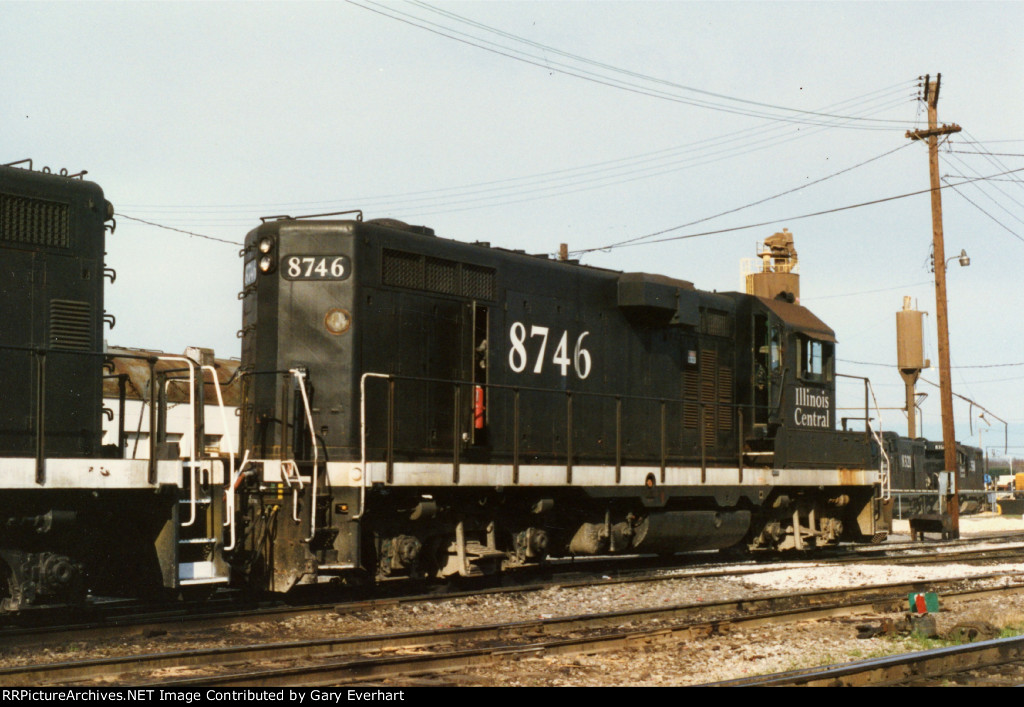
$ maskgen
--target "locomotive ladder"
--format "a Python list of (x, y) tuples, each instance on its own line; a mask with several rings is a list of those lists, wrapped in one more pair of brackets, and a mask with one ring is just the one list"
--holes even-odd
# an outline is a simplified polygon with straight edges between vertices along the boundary
[[(224, 463), (223, 478), (229, 480), (234, 466), (234, 452), (230, 452), (229, 459), (204, 457), (204, 450), (196, 448), (202, 441), (194, 433), (190, 445), (189, 459), (182, 464), (182, 479), (176, 513), (177, 529), (175, 554), (176, 586), (180, 588), (225, 584), (230, 580), (228, 568), (222, 557), (222, 529), (228, 522), (221, 522), (222, 515), (229, 514), (229, 522), (234, 514), (233, 494), (229, 493), (224, 504), (215, 495), (223, 486), (214, 482), (213, 463), (217, 461)], [(194, 431), (199, 430), (199, 412), (195, 395), (198, 371), (200, 385), (204, 371), (212, 376), (226, 435), (230, 434), (218, 378), (214, 366), (198, 366), (191, 358), (160, 356), (161, 360), (185, 363), (189, 370), (189, 413)]]
[(189, 463), (184, 464), (183, 482), (187, 486), (188, 498), (185, 497), (185, 487), (179, 502), (179, 508), (183, 509), (187, 505), (191, 507), (190, 513), (195, 519), (191, 524), (179, 523), (177, 546), (178, 587), (224, 584), (229, 581), (227, 570), (219, 560), (221, 541), (219, 535), (222, 504), (214, 496), (214, 490), (221, 487), (211, 483), (212, 471), (209, 464), (200, 462), (198, 468)]

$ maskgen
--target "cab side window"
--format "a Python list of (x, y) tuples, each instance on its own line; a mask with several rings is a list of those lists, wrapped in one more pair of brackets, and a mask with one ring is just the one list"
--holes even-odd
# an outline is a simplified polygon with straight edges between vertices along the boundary
[(780, 371), (782, 367), (782, 333), (779, 328), (773, 326), (770, 331), (770, 370), (773, 375), (777, 375)]

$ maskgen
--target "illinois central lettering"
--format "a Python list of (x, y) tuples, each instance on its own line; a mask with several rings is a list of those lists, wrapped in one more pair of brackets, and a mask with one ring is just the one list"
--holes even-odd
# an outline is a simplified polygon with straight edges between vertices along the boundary
[(808, 388), (795, 388), (795, 399), (794, 420), (795, 426), (831, 429), (830, 410), (830, 400), (827, 393)]

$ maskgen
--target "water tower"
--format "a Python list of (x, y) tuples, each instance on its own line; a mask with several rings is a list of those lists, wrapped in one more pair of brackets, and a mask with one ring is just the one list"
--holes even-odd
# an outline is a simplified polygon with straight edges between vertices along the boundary
[(906, 387), (906, 406), (908, 418), (908, 436), (912, 438), (916, 437), (916, 406), (915, 385), (922, 369), (928, 367), (929, 363), (923, 356), (923, 312), (913, 309), (910, 296), (904, 296), (903, 310), (896, 313), (897, 327), (897, 347), (898, 367)]
[(742, 272), (746, 293), (773, 300), (781, 295), (792, 302), (799, 300), (799, 284), (798, 261), (793, 235), (786, 229), (764, 239), (764, 245), (757, 258), (742, 261)]

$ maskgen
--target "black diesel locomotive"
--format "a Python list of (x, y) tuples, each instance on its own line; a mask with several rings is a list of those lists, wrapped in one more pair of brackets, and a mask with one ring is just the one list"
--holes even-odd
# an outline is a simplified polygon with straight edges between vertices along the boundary
[[(202, 408), (218, 374), (211, 362), (176, 356), (146, 357), (143, 433), (150, 436), (147, 458), (125, 459), (124, 446), (105, 449), (100, 444), (104, 364), (126, 352), (105, 350), (103, 296), (105, 235), (113, 212), (97, 185), (63, 176), (0, 165), (0, 245), (3, 255), (0, 385), (5, 393), (0, 423), (0, 595), (3, 611), (81, 602), (88, 593), (146, 595), (231, 585), (283, 593), (298, 585), (362, 578), (469, 576), (568, 555), (652, 553), (735, 547), (793, 549), (883, 538), (888, 528), (880, 464), (872, 461), (870, 433), (836, 431), (834, 333), (809, 311), (787, 300), (698, 290), (690, 283), (658, 275), (618, 272), (436, 237), (429, 229), (388, 221), (285, 219), (268, 220), (245, 239), (239, 459), (204, 453)], [(185, 460), (165, 433), (165, 391), (178, 385), (192, 402), (192, 450)]]
[[(183, 463), (167, 440), (158, 410), (168, 379), (183, 376), (195, 384), (194, 410), (202, 411), (201, 365), (177, 356), (136, 362), (150, 370), (148, 389), (141, 391), (149, 409), (147, 429), (157, 431), (151, 442), (155, 452), (144, 459), (124, 459), (120, 447), (102, 449), (103, 379), (112, 375), (112, 354), (104, 350), (104, 323), (113, 324), (113, 317), (104, 311), (104, 280), (116, 277), (104, 264), (106, 230), (113, 230), (113, 209), (98, 185), (68, 175), (0, 165), (0, 302), (4, 311), (0, 321), (0, 527), (0, 612), (13, 612), (32, 607), (81, 603), (88, 591), (100, 595), (148, 595), (227, 583), (219, 518), (223, 509), (216, 492), (225, 476), (225, 465), (193, 455)], [(202, 417), (197, 412), (192, 424), (196, 439), (202, 439)]]
[(691, 283), (658, 275), (618, 272), (436, 237), (430, 229), (389, 221), (362, 221), (359, 215), (344, 221), (275, 217), (249, 233), (245, 241), (242, 345), (244, 482), (238, 486), (238, 526), (248, 529), (238, 551), (251, 582), (279, 591), (358, 568), (383, 576), (474, 575), (559, 554), (658, 553), (731, 547), (798, 548), (882, 538), (887, 530), (868, 433), (835, 430), (834, 333), (818, 318), (792, 301), (697, 290)]
[[(944, 502), (940, 498), (940, 476), (945, 466), (943, 444), (922, 438), (907, 438), (892, 432), (882, 432), (881, 445), (890, 461), (890, 480), (894, 515), (903, 518), (918, 514), (937, 513)], [(991, 507), (984, 454), (980, 448), (957, 443), (957, 462), (956, 479), (961, 513), (974, 513)]]

